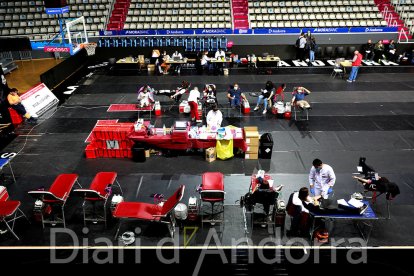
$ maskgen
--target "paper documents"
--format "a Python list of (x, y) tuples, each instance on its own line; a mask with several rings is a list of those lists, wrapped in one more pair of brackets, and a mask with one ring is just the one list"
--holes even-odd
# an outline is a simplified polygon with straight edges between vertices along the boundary
[(337, 200), (338, 205), (341, 205), (349, 207), (349, 204), (345, 201), (347, 200), (342, 199), (338, 199), (340, 200)]
[(353, 207), (359, 208), (363, 206), (363, 202), (359, 200), (357, 200), (353, 198), (349, 200), (348, 203), (350, 205), (355, 206)]

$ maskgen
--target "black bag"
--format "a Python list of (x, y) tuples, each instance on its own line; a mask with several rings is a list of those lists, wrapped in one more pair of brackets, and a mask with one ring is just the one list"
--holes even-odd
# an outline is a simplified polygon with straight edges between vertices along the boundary
[(299, 48), (300, 44), (300, 38), (298, 38), (295, 43), (295, 47), (298, 48)]

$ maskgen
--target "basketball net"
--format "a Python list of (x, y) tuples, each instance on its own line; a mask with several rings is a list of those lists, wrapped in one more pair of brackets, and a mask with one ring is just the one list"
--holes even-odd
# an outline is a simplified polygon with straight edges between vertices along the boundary
[(88, 57), (89, 56), (91, 56), (95, 55), (95, 52), (97, 45), (96, 43), (82, 43), (81, 46), (81, 48), (85, 48), (87, 52)]

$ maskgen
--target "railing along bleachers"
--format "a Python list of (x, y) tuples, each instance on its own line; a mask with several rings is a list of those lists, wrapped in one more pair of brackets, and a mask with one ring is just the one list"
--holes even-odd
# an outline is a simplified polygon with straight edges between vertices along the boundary
[(163, 0), (159, 1), (147, 0), (132, 0), (130, 6), (124, 27), (124, 29), (181, 29), (214, 28), (232, 28), (231, 19), (231, 9), (229, 0), (220, 0), (216, 1), (204, 0), (195, 1), (177, 0)]
[[(44, 39), (52, 39), (59, 30), (59, 23), (56, 15), (46, 15), (43, 1), (0, 1), (0, 36), (6, 36), (27, 35), (31, 39), (37, 40)], [(86, 22), (86, 27), (89, 36), (99, 36), (99, 30), (103, 29), (107, 14), (110, 7), (110, 0), (66, 0), (70, 9), (69, 13), (64, 14), (63, 18), (77, 18), (84, 15)]]
[(402, 19), (409, 30), (409, 33), (413, 34), (414, 32), (414, 0), (392, 0), (391, 3), (394, 7), (395, 11), (399, 14), (400, 18)]
[(387, 22), (383, 20), (382, 15), (375, 4), (374, 0), (348, 1), (335, 0), (331, 1), (277, 1), (249, 0), (249, 17), (252, 28), (287, 28), (294, 27), (298, 28), (311, 27), (364, 27), (387, 26)]

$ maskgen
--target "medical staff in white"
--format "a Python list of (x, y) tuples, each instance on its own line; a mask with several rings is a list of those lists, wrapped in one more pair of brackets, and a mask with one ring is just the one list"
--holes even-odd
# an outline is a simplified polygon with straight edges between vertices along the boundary
[(310, 189), (312, 193), (316, 196), (321, 195), (324, 199), (328, 198), (328, 192), (330, 188), (334, 186), (336, 179), (336, 177), (332, 167), (326, 164), (322, 163), (322, 161), (318, 159), (313, 160), (313, 165), (310, 170), (309, 177)]
[(220, 127), (223, 120), (222, 112), (218, 109), (217, 105), (214, 105), (213, 109), (208, 112), (207, 117), (206, 119), (208, 128), (209, 128), (213, 131), (215, 131)]

